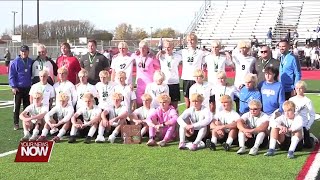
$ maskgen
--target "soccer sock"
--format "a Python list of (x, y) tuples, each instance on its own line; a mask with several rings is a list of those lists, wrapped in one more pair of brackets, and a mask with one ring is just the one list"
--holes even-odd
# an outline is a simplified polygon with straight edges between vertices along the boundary
[(245, 147), (245, 136), (243, 132), (239, 132), (238, 135), (239, 147)]
[(61, 138), (64, 134), (65, 136), (66, 130), (63, 128), (61, 128), (57, 136), (57, 137)]
[(118, 134), (119, 133), (115, 130), (114, 130), (111, 135), (112, 136), (116, 137)]
[(194, 144), (199, 144), (202, 139), (203, 139), (206, 134), (207, 130), (207, 127), (203, 127), (205, 128), (201, 128), (198, 132), (198, 134), (195, 141), (194, 140)]
[(143, 127), (141, 130), (141, 136), (143, 136), (147, 131), (147, 127)]
[(289, 146), (289, 151), (295, 151), (296, 147), (298, 144), (300, 140), (299, 139), (297, 136), (292, 136), (291, 141), (290, 148)]
[(31, 135), (36, 136), (39, 134), (39, 129), (34, 129), (33, 132), (34, 133)]
[(214, 143), (216, 146), (217, 142), (217, 137), (213, 136), (212, 135), (211, 142)]
[(98, 136), (104, 136), (105, 128), (105, 126), (104, 128), (101, 124), (98, 129)]
[(49, 131), (47, 128), (44, 128), (42, 131), (41, 137), (42, 136), (47, 136), (47, 135)]
[(269, 149), (275, 149), (276, 143), (277, 143), (276, 139), (272, 138), (271, 136), (270, 138)]
[(254, 146), (255, 148), (259, 148), (259, 147), (263, 142), (265, 135), (265, 133), (263, 132), (261, 132), (257, 134)]
[(30, 136), (30, 134), (28, 130), (24, 130), (24, 136)]
[(186, 132), (185, 127), (184, 129), (181, 125), (179, 128), (179, 136), (180, 142), (185, 142), (185, 130)]
[(231, 146), (231, 145), (233, 142), (233, 138), (232, 137), (228, 137), (226, 143)]
[(77, 128), (74, 127), (76, 126), (72, 126), (70, 133), (70, 136), (75, 136), (77, 132)]
[(92, 125), (89, 131), (88, 136), (93, 137), (94, 133), (95, 133), (97, 128), (93, 126)]

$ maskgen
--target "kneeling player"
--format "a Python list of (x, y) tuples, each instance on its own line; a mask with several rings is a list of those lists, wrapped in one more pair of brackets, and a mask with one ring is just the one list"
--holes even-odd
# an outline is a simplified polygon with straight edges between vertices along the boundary
[(147, 143), (148, 146), (151, 146), (156, 145), (155, 139), (156, 133), (156, 131), (160, 132), (161, 136), (160, 139), (163, 139), (157, 143), (160, 146), (165, 146), (167, 142), (168, 142), (174, 139), (175, 133), (176, 124), (178, 116), (176, 109), (172, 106), (170, 105), (171, 101), (169, 94), (163, 93), (164, 94), (160, 94), (157, 98), (157, 102), (160, 103), (160, 107), (159, 107), (148, 116), (147, 121), (146, 121), (149, 127), (149, 140)]
[(203, 96), (197, 93), (193, 94), (192, 94), (190, 99), (191, 101), (191, 107), (185, 110), (179, 117), (177, 121), (180, 126), (179, 131), (179, 139), (180, 137), (179, 149), (185, 149), (186, 145), (185, 140), (186, 136), (190, 138), (190, 139), (196, 137), (194, 141), (192, 143), (189, 148), (190, 150), (194, 151), (205, 146), (204, 142), (202, 140), (206, 135), (207, 131), (207, 127), (210, 122), (211, 122), (212, 118), (211, 113), (209, 109), (202, 105), (204, 98)]
[(301, 150), (302, 148), (302, 143), (303, 135), (302, 131), (303, 125), (303, 120), (301, 116), (295, 114), (295, 104), (291, 101), (285, 101), (283, 105), (284, 115), (282, 115), (276, 119), (275, 120), (275, 124), (272, 125), (271, 133), (270, 138), (269, 150), (263, 155), (268, 156), (273, 156), (275, 153), (275, 149), (277, 141), (280, 143), (280, 149), (287, 150), (289, 150), (287, 156), (287, 157), (291, 159), (294, 158), (294, 151), (297, 150)]
[[(23, 121), (24, 136), (21, 140), (21, 141), (25, 141), (32, 140), (33, 141), (37, 139), (41, 126), (43, 126), (43, 119), (45, 115), (48, 111), (48, 106), (44, 106), (42, 103), (43, 98), (43, 94), (40, 92), (36, 92), (32, 95), (33, 99), (33, 103), (26, 107), (24, 111), (20, 114), (19, 118)], [(30, 133), (31, 129), (34, 127), (33, 132), (31, 137)]]
[[(59, 96), (59, 104), (57, 105), (53, 108), (46, 114), (44, 119), (46, 123), (43, 130), (41, 135), (38, 139), (38, 141), (41, 141), (46, 140), (46, 137), (50, 129), (50, 133), (53, 134), (59, 131), (58, 135), (53, 138), (52, 140), (56, 142), (59, 142), (62, 137), (69, 129), (71, 125), (71, 118), (74, 114), (74, 109), (72, 105), (68, 103), (69, 101), (69, 97), (67, 93), (61, 93), (57, 96)], [(54, 119), (54, 115), (56, 115), (57, 119)]]
[(96, 140), (94, 141), (99, 142), (105, 142), (104, 133), (106, 127), (109, 132), (111, 130), (111, 126), (115, 128), (111, 135), (107, 138), (110, 143), (114, 143), (114, 140), (121, 130), (122, 126), (126, 123), (126, 119), (128, 115), (127, 107), (122, 104), (123, 97), (121, 93), (113, 93), (112, 97), (113, 101), (113, 107), (105, 109), (101, 114), (101, 121), (99, 125), (98, 135)]
[(260, 101), (258, 100), (253, 100), (249, 102), (249, 110), (251, 110), (240, 117), (242, 118), (237, 121), (237, 127), (239, 130), (238, 137), (239, 145), (240, 149), (237, 152), (237, 154), (244, 154), (246, 151), (245, 146), (250, 147), (252, 147), (249, 152), (249, 155), (257, 155), (260, 146), (266, 146), (267, 144), (267, 138), (265, 138), (266, 132), (269, 125), (269, 116), (263, 112), (261, 111), (262, 105)]
[(232, 144), (234, 139), (236, 139), (238, 131), (236, 122), (240, 117), (238, 113), (232, 109), (232, 98), (228, 95), (222, 95), (220, 99), (221, 105), (222, 103), (223, 110), (217, 113), (214, 118), (211, 124), (210, 123), (210, 128), (212, 136), (211, 141), (208, 138), (206, 141), (206, 146), (208, 147), (212, 150), (216, 150), (216, 146), (218, 139), (220, 143), (224, 143), (222, 145), (225, 150), (225, 151), (229, 151), (230, 147)]
[[(97, 128), (99, 123), (101, 114), (101, 110), (98, 106), (94, 105), (94, 96), (90, 93), (85, 93), (82, 99), (85, 104), (85, 106), (79, 108), (72, 118), (71, 119), (72, 126), (70, 134), (69, 143), (73, 143), (76, 142), (76, 135), (78, 130), (82, 130), (86, 129), (90, 127), (89, 131), (85, 140), (84, 143), (90, 143), (93, 136), (96, 131)], [(82, 114), (82, 119), (81, 117)]]

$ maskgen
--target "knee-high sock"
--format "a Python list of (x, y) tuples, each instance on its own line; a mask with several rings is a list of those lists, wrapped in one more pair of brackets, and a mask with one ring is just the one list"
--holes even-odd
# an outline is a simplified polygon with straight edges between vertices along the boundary
[(277, 143), (276, 139), (275, 139), (271, 137), (270, 136), (269, 149), (275, 149), (276, 143)]
[(299, 139), (297, 136), (292, 136), (291, 141), (290, 148), (289, 146), (289, 151), (295, 151), (296, 147), (298, 144), (300, 140)]
[(66, 131), (64, 128), (61, 128), (57, 136), (58, 137), (60, 138), (65, 135)]
[(262, 144), (265, 137), (265, 133), (263, 132), (259, 132), (256, 137), (255, 143), (254, 146), (256, 148), (260, 148), (258, 147)]
[(185, 128), (184, 128), (180, 126), (179, 129), (179, 136), (180, 142), (185, 142), (185, 135), (186, 131)]
[(201, 142), (202, 140), (206, 134), (207, 130), (207, 127), (205, 127), (201, 128), (198, 132), (198, 134), (195, 141), (194, 140), (194, 144), (199, 144), (200, 140)]
[(163, 139), (163, 140), (167, 141), (171, 140), (173, 135), (174, 135), (175, 131), (175, 125), (171, 125), (173, 126), (170, 126), (164, 129), (165, 133), (165, 135)]
[(95, 133), (97, 128), (95, 126), (91, 126), (90, 130), (89, 131), (88, 136), (93, 137), (94, 133)]
[(106, 128), (101, 125), (99, 125), (98, 132), (98, 136), (104, 136), (105, 129)]
[(41, 137), (42, 136), (47, 136), (47, 135), (49, 131), (47, 128), (44, 128), (42, 131)]
[(31, 135), (36, 136), (39, 134), (39, 129), (34, 129), (33, 132), (34, 133)]
[(231, 146), (233, 142), (234, 139), (232, 137), (228, 137), (226, 141), (227, 144)]
[(143, 127), (141, 130), (141, 136), (143, 136), (147, 131), (147, 127)]
[(239, 147), (245, 147), (245, 134), (243, 132), (239, 132), (238, 135)]
[(75, 136), (78, 130), (74, 125), (73, 125), (70, 132), (70, 136)]

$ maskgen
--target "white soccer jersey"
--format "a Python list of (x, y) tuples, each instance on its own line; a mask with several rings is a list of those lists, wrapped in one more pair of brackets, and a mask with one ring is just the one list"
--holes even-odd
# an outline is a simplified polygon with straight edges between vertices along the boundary
[(179, 54), (175, 53), (174, 52), (172, 56), (170, 56), (167, 54), (160, 56), (159, 60), (160, 62), (161, 67), (161, 71), (164, 73), (166, 78), (165, 79), (164, 83), (167, 84), (178, 84), (179, 82), (179, 72), (178, 68), (181, 61), (182, 63), (182, 56)]
[(223, 110), (217, 113), (216, 114), (214, 118), (215, 119), (221, 122), (223, 125), (230, 124), (237, 121), (239, 118), (240, 120), (240, 115), (235, 111), (233, 110), (229, 111)]
[(98, 82), (95, 86), (98, 92), (99, 105), (98, 106), (102, 109), (106, 109), (108, 107), (112, 106), (112, 98), (111, 98), (114, 91), (114, 88), (116, 84), (113, 82), (108, 82), (107, 84), (101, 83), (103, 82)]
[(45, 116), (45, 121), (48, 122), (49, 122), (52, 117), (56, 114), (59, 122), (60, 121), (61, 121), (65, 123), (71, 120), (71, 116), (72, 117), (74, 113), (74, 109), (72, 105), (69, 104), (65, 107), (60, 106), (62, 105), (57, 105), (50, 110)]
[(89, 83), (85, 84), (80, 84), (76, 85), (77, 99), (77, 105), (76, 109), (79, 109), (81, 106), (85, 106), (85, 104), (83, 100), (82, 99), (82, 98), (84, 94), (89, 92), (90, 93), (95, 97), (98, 97), (98, 93), (96, 87), (93, 85)]
[(215, 86), (214, 87), (215, 100), (216, 108), (216, 113), (223, 110), (223, 107), (220, 101), (220, 97), (224, 95), (229, 95), (231, 97), (232, 101), (234, 100), (234, 96), (239, 96), (239, 92), (235, 86), (225, 86), (218, 84)]
[(297, 115), (296, 114), (293, 120), (292, 119), (288, 119), (288, 118), (284, 116), (286, 115), (281, 115), (281, 116), (275, 119), (275, 123), (271, 126), (274, 128), (274, 127), (278, 127), (279, 125), (284, 126), (288, 128), (291, 128), (292, 132), (293, 131), (301, 130), (303, 127), (303, 120), (301, 116)]
[(312, 102), (309, 98), (305, 96), (302, 98), (300, 98), (296, 96), (289, 98), (290, 102), (291, 100), (296, 106), (296, 111), (295, 109), (296, 114), (300, 115), (303, 119), (303, 127), (305, 127), (308, 129), (310, 129), (315, 119), (315, 111)]
[(204, 98), (202, 105), (209, 109), (210, 108), (209, 105), (210, 96), (214, 95), (213, 89), (213, 85), (207, 82), (203, 82), (203, 84), (200, 84), (196, 83), (191, 86), (189, 90), (189, 99), (191, 99), (192, 94), (196, 93), (201, 94)]
[(130, 114), (131, 112), (131, 102), (132, 100), (136, 100), (136, 96), (135, 92), (132, 91), (129, 85), (124, 86), (120, 84), (119, 84), (114, 87), (114, 92), (121, 93), (123, 97), (122, 106), (123, 104), (126, 108), (127, 106), (127, 110)]
[(80, 115), (83, 115), (83, 119), (85, 123), (87, 123), (93, 119), (98, 116), (100, 116), (101, 110), (98, 106), (94, 105), (92, 109), (90, 109), (87, 107), (82, 107), (78, 109), (76, 113)]
[[(29, 114), (30, 117), (34, 117), (35, 116), (43, 113), (47, 113), (49, 111), (49, 107), (45, 105), (42, 105), (38, 107), (34, 104), (31, 104), (25, 108), (24, 112), (30, 113)], [(32, 120), (32, 123), (36, 123), (36, 120)]]
[(177, 121), (180, 126), (182, 127), (186, 127), (187, 125), (188, 124), (184, 121), (191, 119), (190, 120), (196, 130), (198, 130), (206, 126), (211, 122), (212, 118), (212, 116), (210, 110), (204, 106), (203, 105), (199, 111), (196, 111), (194, 107), (191, 107), (187, 109), (179, 116)]
[(236, 56), (232, 56), (232, 58), (236, 68), (236, 72), (234, 84), (237, 88), (242, 84), (245, 84), (244, 78), (248, 73), (252, 73), (254, 68), (254, 64), (256, 60), (255, 58), (251, 56), (247, 56), (245, 57), (241, 54), (237, 54)]
[(114, 105), (109, 111), (109, 119), (111, 119), (117, 117), (122, 114), (126, 112), (127, 112), (127, 107), (123, 105), (120, 105), (117, 109)]
[(194, 80), (193, 73), (196, 69), (202, 69), (202, 65), (204, 64), (204, 60), (205, 54), (202, 50), (197, 49), (195, 50), (183, 49), (181, 52), (183, 61), (182, 74), (181, 79), (186, 80)]
[(36, 77), (34, 76), (39, 76), (39, 72), (43, 70), (47, 70), (49, 74), (49, 75), (52, 79), (53, 81), (54, 79), (53, 66), (51, 62), (46, 60), (45, 61), (41, 61), (37, 60), (36, 62), (35, 60), (32, 66), (32, 78)]
[(53, 87), (54, 87), (56, 94), (56, 104), (59, 104), (60, 98), (59, 100), (59, 95), (60, 93), (64, 93), (68, 95), (69, 99), (68, 104), (75, 106), (77, 101), (77, 93), (74, 84), (67, 80), (68, 81), (62, 82), (56, 82)]
[(139, 108), (134, 110), (133, 114), (137, 115), (138, 119), (143, 120), (144, 120), (153, 112), (154, 112), (155, 109), (150, 107), (150, 109), (145, 108), (147, 107), (142, 106), (140, 107)]
[(43, 98), (42, 103), (43, 104), (47, 106), (49, 106), (49, 101), (50, 99), (55, 97), (55, 91), (53, 87), (54, 86), (52, 86), (48, 83), (45, 85), (44, 85), (40, 82), (37, 83), (31, 86), (31, 88), (29, 92), (29, 95), (34, 95), (34, 93), (39, 92), (41, 92), (43, 94)]
[[(133, 63), (134, 59), (132, 57), (128, 56), (123, 56), (117, 55), (112, 61), (111, 65), (111, 69), (113, 69), (116, 73), (120, 71), (124, 71), (126, 74), (127, 79), (125, 80), (126, 84), (132, 84), (132, 79), (133, 67)], [(116, 77), (115, 75), (115, 82), (120, 83)]]
[(147, 84), (145, 91), (145, 93), (150, 95), (152, 98), (152, 100), (151, 107), (156, 109), (156, 107), (157, 109), (160, 105), (157, 100), (157, 98), (160, 94), (164, 93), (169, 94), (169, 89), (168, 85), (164, 84), (164, 83), (160, 85), (159, 85), (154, 82), (153, 83)]
[(250, 128), (254, 128), (258, 127), (265, 122), (269, 121), (269, 116), (263, 112), (262, 111), (258, 117), (253, 116), (250, 112), (248, 112), (244, 114), (241, 117), (241, 119), (243, 119), (246, 125), (250, 127)]
[(221, 71), (225, 72), (225, 66), (228, 65), (232, 65), (232, 62), (227, 60), (225, 56), (215, 56), (212, 54), (209, 55), (205, 57), (205, 62), (207, 65), (208, 75), (207, 79), (209, 80), (207, 81), (213, 84), (216, 84), (217, 79), (216, 74), (217, 72)]

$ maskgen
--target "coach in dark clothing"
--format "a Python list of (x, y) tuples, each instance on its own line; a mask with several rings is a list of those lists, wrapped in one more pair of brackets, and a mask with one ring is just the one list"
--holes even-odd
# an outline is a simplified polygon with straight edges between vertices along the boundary
[(88, 52), (87, 54), (82, 56), (80, 60), (80, 64), (82, 68), (86, 69), (88, 72), (88, 82), (93, 85), (100, 81), (99, 78), (99, 72), (103, 70), (109, 70), (110, 64), (108, 59), (102, 54), (96, 51), (97, 46), (97, 42), (94, 40), (89, 40), (88, 43)]
[(29, 47), (25, 45), (22, 45), (20, 51), (20, 55), (13, 60), (10, 64), (9, 77), (9, 85), (11, 86), (14, 97), (14, 130), (18, 130), (19, 128), (19, 119), (21, 100), (23, 100), (23, 105), (24, 109), (30, 104), (29, 97), (29, 93), (31, 86), (32, 83), (31, 78), (31, 72), (33, 60), (28, 57), (29, 53)]

